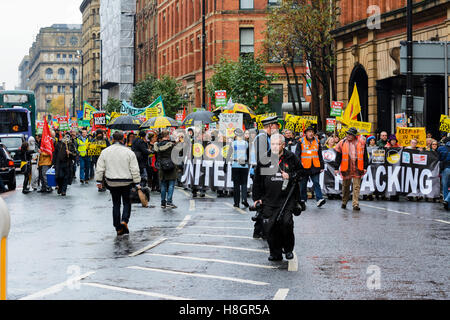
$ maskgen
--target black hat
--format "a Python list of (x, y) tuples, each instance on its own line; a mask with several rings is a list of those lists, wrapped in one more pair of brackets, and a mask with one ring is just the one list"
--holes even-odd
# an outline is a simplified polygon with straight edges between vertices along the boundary
[(271, 124), (278, 124), (278, 117), (276, 116), (271, 116), (273, 117), (269, 117), (261, 121), (262, 125), (265, 126)]
[(358, 133), (357, 129), (353, 127), (352, 127), (348, 129), (346, 133), (349, 135), (351, 135), (356, 136)]
[(316, 128), (312, 126), (308, 126), (305, 131), (305, 132), (311, 130), (315, 133), (316, 133)]

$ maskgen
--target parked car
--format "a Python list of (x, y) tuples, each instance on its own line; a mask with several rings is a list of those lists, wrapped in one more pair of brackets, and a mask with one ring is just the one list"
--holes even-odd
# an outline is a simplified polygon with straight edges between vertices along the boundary
[(14, 165), (17, 170), (21, 171), (21, 160), (18, 151), (19, 151), (22, 144), (25, 140), (25, 136), (22, 134), (0, 134), (0, 143), (2, 143), (6, 148), (12, 158), (14, 162)]
[(3, 182), (8, 188), (8, 190), (15, 190), (16, 188), (16, 172), (14, 162), (11, 156), (3, 144), (0, 143), (0, 152), (4, 154), (2, 155), (4, 156), (0, 155), (0, 180), (1, 178)]

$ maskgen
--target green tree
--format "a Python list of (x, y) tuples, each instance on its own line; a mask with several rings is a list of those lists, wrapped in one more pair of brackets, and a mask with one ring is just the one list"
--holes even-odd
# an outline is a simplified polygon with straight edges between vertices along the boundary
[(144, 80), (138, 83), (133, 90), (131, 97), (132, 102), (134, 107), (139, 108), (144, 108), (154, 101), (154, 94), (155, 84), (157, 80), (153, 75), (147, 75)]
[(120, 100), (111, 97), (109, 98), (108, 98), (107, 102), (104, 107), (105, 111), (111, 114), (113, 112), (120, 112), (120, 111), (122, 104)]
[(180, 84), (173, 78), (168, 75), (163, 75), (160, 79), (156, 79), (153, 75), (147, 75), (145, 79), (137, 84), (134, 89), (131, 98), (133, 105), (138, 108), (145, 108), (160, 96), (162, 97), (166, 115), (173, 118), (182, 104), (182, 98), (180, 93)]
[[(286, 59), (293, 55), (288, 51), (293, 48), (297, 48), (302, 51), (310, 69), (310, 73), (307, 75), (311, 78), (312, 86), (312, 114), (318, 114), (319, 126), (323, 127), (325, 122), (324, 119), (329, 115), (330, 101), (330, 94), (335, 101), (336, 97), (336, 90), (334, 82), (334, 68), (335, 64), (334, 41), (332, 34), (332, 30), (336, 29), (338, 20), (336, 2), (327, 0), (282, 0), (278, 6), (272, 9), (268, 22), (268, 30), (274, 29), (268, 42), (270, 48)], [(306, 78), (306, 72), (301, 75)], [(292, 61), (286, 62), (284, 63), (292, 63)]]
[(49, 110), (50, 114), (55, 115), (65, 116), (65, 110), (66, 112), (64, 97), (63, 95), (60, 95), (52, 99), (49, 105)]
[(262, 58), (254, 58), (251, 56), (242, 56), (237, 62), (222, 58), (220, 62), (215, 68), (215, 73), (212, 78), (208, 81), (207, 89), (210, 96), (214, 97), (214, 91), (219, 90), (227, 90), (227, 98), (232, 97), (233, 101), (241, 103), (251, 107), (257, 113), (262, 113), (270, 111), (270, 106), (264, 103), (264, 99), (274, 92), (273, 88), (269, 85), (276, 79), (276, 75), (272, 74), (267, 74), (264, 67)]

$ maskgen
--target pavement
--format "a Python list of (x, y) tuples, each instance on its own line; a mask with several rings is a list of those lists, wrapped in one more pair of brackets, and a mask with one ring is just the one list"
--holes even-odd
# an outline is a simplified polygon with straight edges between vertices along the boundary
[(112, 225), (112, 204), (109, 192), (98, 193), (94, 182), (83, 186), (77, 181), (70, 185), (66, 197), (35, 192), (25, 195), (21, 193), (19, 176), (17, 190), (2, 195), (11, 213), (11, 231), (8, 240), (8, 300), (108, 300), (112, 299), (127, 300), (153, 299), (174, 300), (243, 300), (378, 299), (448, 299), (450, 295), (450, 274), (448, 270), (450, 259), (450, 215), (439, 203), (372, 201), (360, 201), (361, 212), (340, 208), (340, 201), (329, 200), (323, 207), (317, 208), (314, 201), (307, 201), (307, 210), (294, 219), (296, 240), (295, 257), (292, 261), (268, 262), (268, 244), (260, 239), (253, 239), (252, 213), (244, 208), (233, 208), (233, 198), (217, 198), (215, 193), (208, 191), (205, 198), (192, 198), (190, 191), (177, 187), (174, 196), (175, 209), (160, 209), (159, 193), (152, 193), (150, 202), (156, 208), (144, 208), (139, 204), (133, 204), (128, 235), (117, 236)]

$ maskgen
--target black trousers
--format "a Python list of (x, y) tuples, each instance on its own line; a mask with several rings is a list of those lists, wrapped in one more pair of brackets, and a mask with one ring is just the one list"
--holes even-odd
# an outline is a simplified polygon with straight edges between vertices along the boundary
[(31, 172), (31, 165), (32, 164), (28, 163), (24, 166), (24, 175), (23, 190), (28, 190), (29, 188), (28, 183), (29, 185), (29, 180)]
[[(131, 212), (131, 202), (130, 197), (131, 185), (126, 186), (118, 187), (107, 187), (110, 191), (112, 196), (113, 208), (113, 225), (117, 231), (121, 229), (121, 223), (122, 221), (128, 224), (130, 218)], [(121, 203), (123, 203), (123, 212), (121, 216)]]
[(241, 197), (243, 202), (247, 202), (247, 193), (248, 173), (249, 169), (247, 168), (232, 168), (232, 178), (234, 189), (233, 187), (234, 203), (235, 205), (239, 205), (241, 199)]
[(72, 171), (71, 163), (65, 162), (59, 164), (58, 168), (58, 172), (56, 174), (57, 177), (56, 180), (58, 186), (58, 190), (62, 193), (66, 193), (68, 184), (69, 184), (69, 180), (71, 179), (71, 169)]
[(292, 252), (294, 248), (295, 243), (293, 216), (290, 210), (286, 210), (281, 220), (277, 222), (276, 217), (280, 209), (281, 208), (263, 207), (263, 224), (264, 232), (267, 238), (267, 241), (269, 246), (270, 254), (274, 256), (281, 256), (282, 253)]

